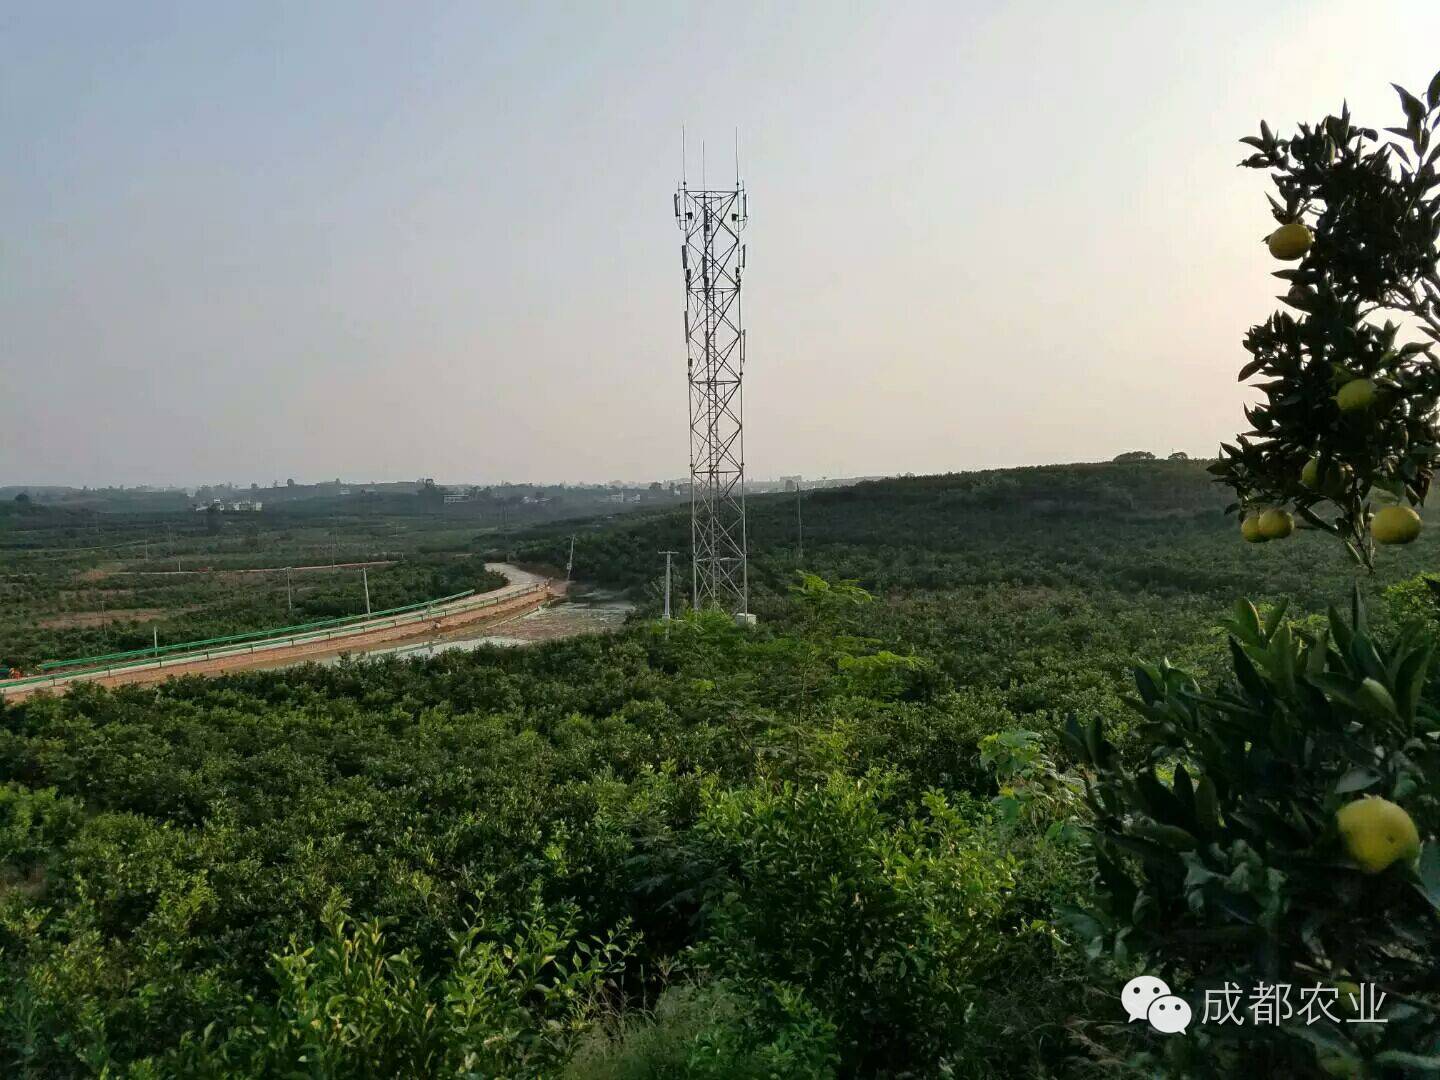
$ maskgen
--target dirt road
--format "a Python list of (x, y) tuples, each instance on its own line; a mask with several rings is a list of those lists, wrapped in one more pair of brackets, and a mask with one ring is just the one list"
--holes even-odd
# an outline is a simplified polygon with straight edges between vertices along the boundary
[(396, 560), (374, 560), (372, 561), (306, 565), (300, 566), (227, 569), (204, 568), (187, 570), (117, 570), (95, 569), (86, 573), (91, 576), (81, 575), (83, 580), (98, 580), (115, 576), (147, 576), (236, 575), (298, 573), (316, 571), (334, 571), (365, 568), (381, 568), (395, 565)]

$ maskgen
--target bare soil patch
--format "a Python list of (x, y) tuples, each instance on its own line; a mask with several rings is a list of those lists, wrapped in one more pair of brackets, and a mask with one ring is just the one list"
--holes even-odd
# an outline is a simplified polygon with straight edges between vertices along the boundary
[(194, 606), (175, 608), (114, 608), (103, 611), (93, 610), (60, 613), (37, 620), (39, 626), (48, 629), (81, 628), (96, 628), (112, 623), (129, 621), (138, 622), (160, 621), (172, 616), (199, 610)]

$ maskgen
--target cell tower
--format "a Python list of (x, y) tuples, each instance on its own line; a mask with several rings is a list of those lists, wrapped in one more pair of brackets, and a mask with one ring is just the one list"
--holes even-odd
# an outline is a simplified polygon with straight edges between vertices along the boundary
[(683, 177), (673, 200), (676, 220), (684, 235), (682, 256), (686, 293), (684, 325), (688, 359), (692, 549), (692, 602), (696, 610), (714, 606), (733, 613), (748, 612), (748, 578), (743, 439), (743, 380), (745, 345), (740, 296), (746, 249), (739, 238), (748, 220), (746, 192), (739, 179), (738, 155), (734, 187), (721, 189), (690, 189)]

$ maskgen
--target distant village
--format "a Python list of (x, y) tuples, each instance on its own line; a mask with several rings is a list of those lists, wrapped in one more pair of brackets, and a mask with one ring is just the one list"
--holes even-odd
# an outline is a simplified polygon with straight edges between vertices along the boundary
[[(0, 499), (12, 500), (24, 495), (24, 501), (40, 504), (82, 506), (113, 502), (163, 504), (178, 509), (177, 502), (197, 513), (250, 514), (305, 500), (368, 500), (382, 498), (417, 498), (443, 506), (502, 503), (526, 507), (545, 507), (558, 502), (636, 506), (667, 503), (689, 497), (689, 478), (644, 482), (616, 480), (605, 483), (572, 483), (538, 484), (504, 482), (492, 484), (441, 484), (429, 476), (410, 481), (363, 483), (338, 479), (305, 484), (291, 479), (273, 482), (268, 486), (222, 483), (193, 486), (121, 485), (108, 486), (14, 485), (0, 488)], [(816, 478), (788, 475), (775, 479), (746, 481), (747, 494), (763, 494), (846, 486), (879, 477)]]

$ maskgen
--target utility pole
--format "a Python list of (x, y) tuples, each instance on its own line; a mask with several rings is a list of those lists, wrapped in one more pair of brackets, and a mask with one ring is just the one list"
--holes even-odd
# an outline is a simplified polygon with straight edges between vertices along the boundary
[(158, 652), (158, 626), (152, 626), (152, 644), (153, 648), (152, 651)]
[(287, 614), (293, 614), (293, 599), (291, 583), (291, 567), (286, 567), (286, 574), (287, 604)]
[(671, 606), (672, 556), (679, 553), (675, 551), (667, 550), (660, 553), (666, 556), (664, 603), (664, 620), (668, 622), (672, 619)]
[(368, 588), (368, 573), (367, 569), (362, 567), (362, 581), (364, 586), (365, 600), (365, 607), (367, 616), (371, 614), (371, 605), (370, 596)]
[(803, 567), (804, 558), (803, 545), (803, 523), (801, 507), (801, 496), (802, 482), (797, 479), (796, 484), (796, 495), (798, 560)]
[(573, 569), (575, 541), (576, 537), (572, 534), (566, 572), (566, 579), (567, 586), (570, 581)]

